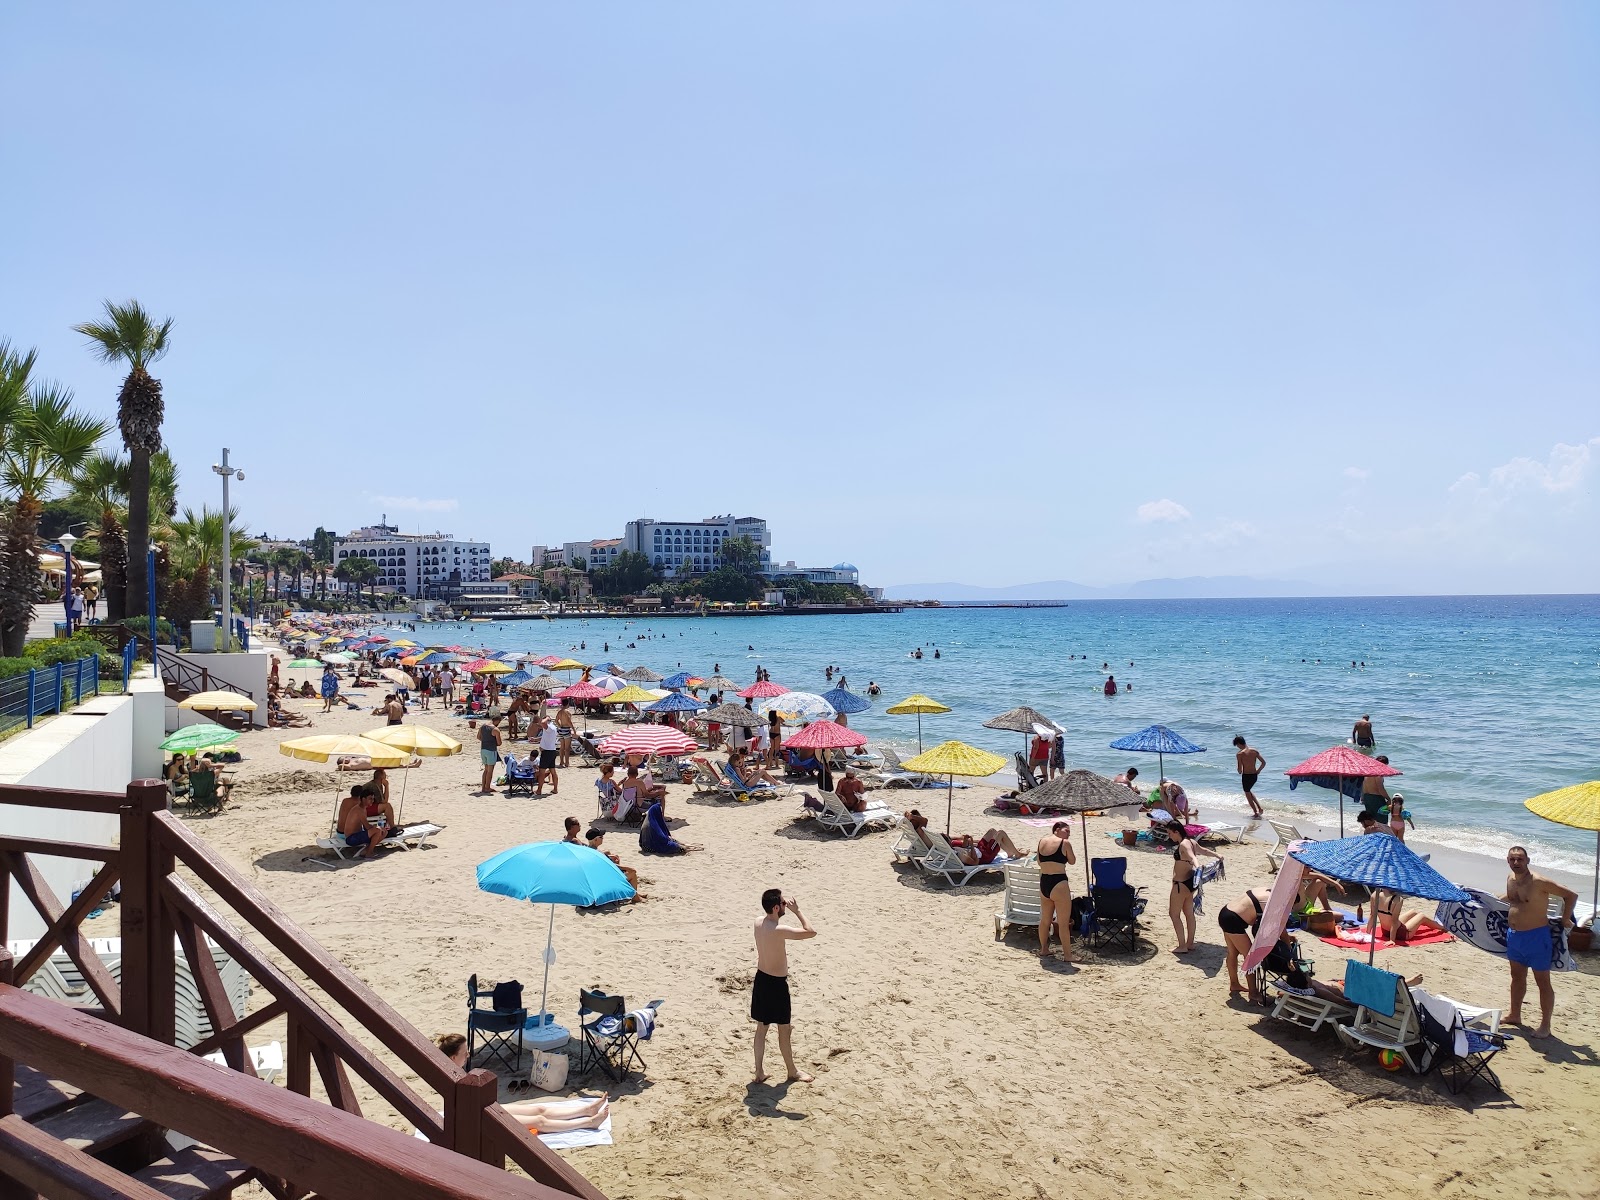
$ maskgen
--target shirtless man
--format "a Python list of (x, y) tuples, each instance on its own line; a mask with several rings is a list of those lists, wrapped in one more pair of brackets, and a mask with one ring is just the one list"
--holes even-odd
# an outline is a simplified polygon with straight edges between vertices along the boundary
[(1241, 778), (1242, 789), (1255, 817), (1264, 816), (1263, 811), (1253, 792), (1253, 788), (1266, 764), (1264, 757), (1256, 750), (1248, 745), (1245, 738), (1241, 735), (1233, 738), (1233, 744), (1236, 748), (1236, 768)]
[(380, 793), (369, 785), (357, 785), (342, 803), (339, 818), (339, 830), (347, 846), (360, 849), (360, 857), (372, 857), (383, 840), (399, 835), (392, 806), (382, 798)]
[(395, 694), (387, 696), (384, 711), (389, 727), (402, 724), (405, 713), (404, 703)]
[(1503, 898), (1509, 906), (1506, 942), (1511, 974), (1509, 1024), (1523, 1025), (1521, 1010), (1526, 991), (1528, 971), (1532, 969), (1539, 996), (1541, 1023), (1527, 1035), (1535, 1040), (1550, 1036), (1554, 996), (1550, 975), (1553, 958), (1554, 934), (1548, 915), (1550, 897), (1560, 897), (1564, 903), (1561, 920), (1564, 927), (1572, 928), (1577, 893), (1529, 870), (1529, 852), (1518, 844), (1508, 850), (1506, 860), (1510, 869)]
[(1375, 739), (1370, 714), (1363, 714), (1354, 724), (1352, 731), (1352, 740), (1358, 750), (1362, 753), (1370, 755), (1375, 747)]
[[(755, 925), (754, 934), (758, 957), (758, 966), (753, 983), (750, 1018), (758, 1024), (754, 1040), (755, 1071), (753, 1083), (761, 1084), (769, 1078), (764, 1070), (764, 1054), (768, 1028), (775, 1024), (778, 1028), (780, 1050), (786, 1066), (788, 1082), (812, 1082), (814, 1077), (796, 1068), (792, 1053), (791, 1005), (788, 981), (787, 941), (815, 938), (817, 932), (809, 926), (796, 901), (783, 899), (781, 889), (773, 888), (764, 892), (760, 900), (765, 916)], [(793, 913), (801, 926), (797, 929), (779, 924), (786, 912)]]

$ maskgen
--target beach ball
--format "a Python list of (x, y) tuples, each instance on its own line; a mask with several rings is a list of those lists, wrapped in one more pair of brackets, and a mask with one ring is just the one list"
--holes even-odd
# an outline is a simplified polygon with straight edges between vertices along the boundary
[(1385, 1049), (1379, 1052), (1378, 1059), (1381, 1066), (1386, 1070), (1391, 1072), (1400, 1070), (1405, 1064), (1403, 1056), (1396, 1051)]

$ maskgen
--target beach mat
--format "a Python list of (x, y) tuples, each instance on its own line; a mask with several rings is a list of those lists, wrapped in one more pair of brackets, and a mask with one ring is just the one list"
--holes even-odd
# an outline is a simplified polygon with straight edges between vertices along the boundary
[(598, 1129), (574, 1130), (556, 1133), (538, 1134), (539, 1139), (548, 1147), (556, 1149), (572, 1149), (592, 1146), (613, 1144), (612, 1129), (612, 1119), (609, 1113)]
[[(1404, 945), (1409, 947), (1440, 944), (1456, 940), (1452, 934), (1443, 930), (1426, 930), (1412, 936)], [(1340, 936), (1321, 936), (1319, 940), (1342, 949), (1357, 949), (1365, 951), (1370, 947), (1366, 941), (1350, 940)], [(1377, 934), (1376, 949), (1380, 951), (1391, 948), (1397, 944), (1382, 934)]]

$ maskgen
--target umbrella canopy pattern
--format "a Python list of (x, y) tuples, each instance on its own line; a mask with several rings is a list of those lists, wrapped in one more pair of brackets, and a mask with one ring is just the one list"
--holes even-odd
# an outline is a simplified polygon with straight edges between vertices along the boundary
[(599, 700), (610, 694), (606, 689), (590, 682), (581, 681), (562, 689), (554, 694), (557, 698), (581, 702)]
[(706, 711), (704, 715), (706, 721), (745, 728), (754, 728), (762, 724), (762, 719), (751, 710), (738, 705), (726, 703)]
[(427, 726), (403, 724), (395, 726), (386, 726), (368, 732), (362, 736), (395, 749), (426, 757), (446, 757), (462, 752), (462, 743), (437, 730)]
[(252, 712), (257, 709), (257, 704), (249, 698), (235, 692), (222, 690), (212, 690), (193, 694), (178, 703), (179, 708), (195, 711), (241, 711)]
[(204, 722), (179, 729), (165, 739), (160, 746), (163, 751), (174, 752), (196, 751), (228, 744), (238, 739), (240, 733), (209, 722)]
[(793, 723), (813, 721), (831, 721), (837, 714), (830, 704), (820, 696), (812, 693), (791, 691), (778, 696), (766, 697), (756, 702), (755, 711), (764, 716), (774, 710), (779, 712), (784, 720)]
[(689, 754), (699, 749), (698, 743), (692, 738), (670, 727), (658, 725), (641, 725), (613, 733), (599, 743), (598, 748), (603, 754), (614, 755), (633, 753), (668, 755)]
[(608, 704), (621, 704), (625, 703), (644, 704), (649, 703), (657, 698), (651, 693), (633, 684), (629, 685), (609, 695), (604, 702)]
[(1156, 724), (1111, 742), (1110, 748), (1126, 751), (1182, 755), (1205, 752), (1205, 747), (1194, 744), (1164, 725)]
[(784, 741), (784, 746), (799, 749), (823, 750), (839, 748), (851, 748), (865, 744), (868, 740), (864, 735), (830, 720), (820, 720), (812, 723)]
[(646, 706), (644, 711), (653, 712), (697, 712), (706, 706), (692, 697), (676, 692), (669, 692), (667, 696)]
[(1007, 711), (983, 723), (985, 728), (1018, 732), (1026, 735), (1034, 732), (1034, 725), (1040, 725), (1050, 728), (1058, 728), (1054, 721), (1028, 706), (1021, 706)]
[(621, 690), (631, 685), (618, 676), (610, 675), (606, 675), (590, 679), (590, 684), (609, 694)]
[(523, 686), (539, 691), (552, 692), (559, 690), (567, 686), (567, 682), (547, 672), (543, 672), (527, 681)]
[(1340, 797), (1340, 834), (1344, 833), (1344, 798), (1360, 799), (1363, 779), (1368, 776), (1398, 777), (1402, 772), (1344, 745), (1331, 748), (1286, 771), (1292, 791), (1303, 781), (1337, 791)]
[(1600, 913), (1600, 781), (1591, 781), (1539, 795), (1523, 802), (1526, 808), (1544, 819), (1571, 827), (1596, 832), (1596, 855), (1594, 881), (1591, 906)]
[(737, 693), (741, 698), (750, 699), (758, 699), (782, 695), (790, 689), (768, 680), (762, 680)]
[(625, 673), (620, 677), (625, 680), (638, 683), (651, 682), (660, 682), (664, 677), (647, 667), (640, 665)]
[(1408, 896), (1443, 901), (1465, 902), (1471, 899), (1468, 893), (1445, 878), (1398, 838), (1376, 834), (1327, 841), (1311, 842), (1289, 851), (1290, 855), (1312, 869), (1346, 882), (1358, 883)]
[(324, 762), (343, 756), (367, 756), (375, 767), (402, 767), (409, 758), (405, 752), (368, 738), (353, 735), (325, 734), (283, 741), (279, 747), (282, 754), (302, 760)]
[(871, 709), (871, 702), (864, 697), (852, 692), (841, 686), (837, 686), (821, 694), (821, 698), (831, 706), (836, 713), (849, 715)]

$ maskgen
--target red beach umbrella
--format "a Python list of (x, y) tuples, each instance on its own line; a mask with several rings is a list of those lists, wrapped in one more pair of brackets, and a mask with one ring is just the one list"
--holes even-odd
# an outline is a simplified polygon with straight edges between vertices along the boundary
[(587, 681), (579, 681), (555, 693), (555, 698), (577, 701), (587, 701), (605, 699), (610, 694), (607, 690)]
[(779, 696), (787, 693), (790, 689), (770, 681), (761, 681), (738, 693), (741, 698), (755, 699)]
[(1355, 780), (1358, 796), (1361, 780), (1369, 776), (1389, 777), (1403, 775), (1400, 771), (1344, 744), (1329, 749), (1284, 772), (1289, 777), (1291, 791), (1302, 781), (1337, 790), (1340, 798), (1340, 837), (1344, 837), (1344, 802), (1348, 780)]
[(784, 746), (800, 749), (816, 749), (851, 748), (865, 744), (869, 739), (862, 734), (831, 721), (814, 721), (784, 741)]
[(609, 755), (624, 755), (630, 753), (677, 755), (690, 753), (700, 748), (695, 740), (679, 731), (666, 726), (639, 726), (613, 733), (599, 743), (598, 748), (602, 753)]

